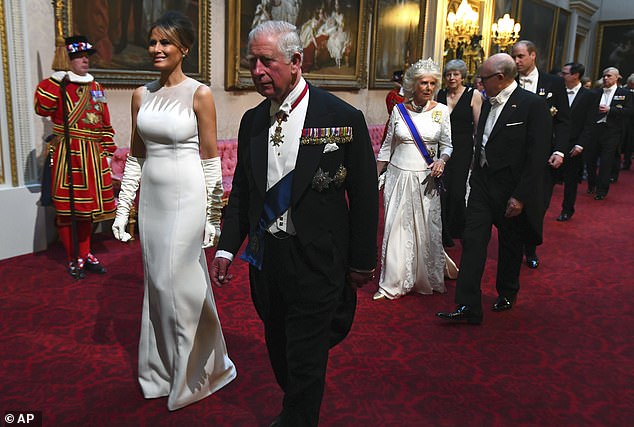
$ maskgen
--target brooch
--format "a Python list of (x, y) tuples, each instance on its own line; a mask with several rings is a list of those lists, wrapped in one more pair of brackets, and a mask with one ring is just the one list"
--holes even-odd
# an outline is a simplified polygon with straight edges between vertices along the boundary
[(347, 175), (347, 171), (345, 167), (342, 165), (340, 165), (337, 171), (334, 176), (333, 181), (337, 188), (340, 188), (345, 181)]
[(91, 112), (87, 112), (84, 119), (82, 120), (84, 123), (91, 124), (95, 124), (99, 123), (99, 116), (96, 114)]
[(551, 106), (549, 110), (552, 117), (553, 117), (557, 114), (558, 110), (555, 106)]
[(312, 188), (317, 191), (322, 192), (326, 190), (329, 186), (332, 181), (328, 173), (319, 168), (315, 174), (312, 181)]
[(437, 123), (440, 123), (442, 118), (442, 111), (439, 111), (437, 110), (432, 112), (432, 120)]

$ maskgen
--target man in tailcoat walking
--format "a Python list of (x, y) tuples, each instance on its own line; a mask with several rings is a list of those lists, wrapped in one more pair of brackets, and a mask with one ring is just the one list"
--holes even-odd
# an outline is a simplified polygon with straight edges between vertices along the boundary
[(483, 318), (481, 296), (481, 281), (485, 265), (492, 226), (497, 227), (499, 245), (496, 284), (498, 297), (492, 307), (495, 312), (510, 310), (515, 304), (520, 285), (519, 280), (523, 243), (527, 242), (537, 244), (541, 242), (543, 218), (543, 181), (546, 170), (544, 165), (549, 155), (550, 118), (543, 99), (519, 87), (515, 80), (517, 69), (512, 57), (504, 53), (493, 55), (484, 62), (480, 74), (490, 101), (483, 104), (477, 132), (474, 165), (470, 181), (471, 189), (468, 201), (462, 256), (455, 297), (457, 308), (454, 312), (440, 312), (436, 315), (444, 320), (480, 324)]
[(329, 348), (343, 339), (350, 329), (356, 305), (356, 288), (373, 279), (377, 256), (378, 192), (375, 160), (365, 119), (361, 112), (333, 95), (307, 83), (301, 75), (302, 55), (301, 42), (294, 26), (283, 21), (266, 21), (250, 32), (247, 51), (251, 75), (257, 91), (267, 99), (243, 115), (238, 136), (238, 159), (217, 253), (212, 265), (212, 279), (218, 287), (229, 281), (228, 266), (247, 235), (249, 242), (242, 258), (248, 261), (252, 298), (257, 311), (263, 321), (269, 358), (278, 383), (285, 393), (281, 412), (271, 425), (289, 427), (317, 426), (324, 387)]
[(557, 217), (557, 221), (564, 222), (569, 220), (575, 212), (575, 207), (578, 185), (583, 170), (583, 149), (592, 143), (594, 120), (599, 103), (599, 98), (596, 93), (583, 87), (581, 81), (586, 68), (581, 64), (572, 62), (564, 65), (562, 72), (566, 87), (570, 108), (571, 122), (576, 124), (571, 127), (570, 139), (572, 147), (567, 154), (563, 165), (564, 191), (561, 214)]
[[(536, 65), (537, 59), (537, 53), (535, 44), (528, 40), (520, 40), (511, 48), (511, 55), (514, 59), (518, 70), (518, 83), (522, 88), (538, 95), (545, 101), (552, 125), (552, 134), (547, 136), (550, 147), (550, 157), (545, 165), (546, 173), (544, 177), (543, 202), (543, 213), (545, 214), (549, 206), (554, 185), (557, 180), (557, 170), (563, 163), (565, 155), (570, 149), (570, 123), (569, 106), (564, 81), (560, 76), (539, 71)], [(529, 268), (537, 268), (540, 262), (536, 252), (536, 245), (526, 242), (524, 249), (527, 264)]]

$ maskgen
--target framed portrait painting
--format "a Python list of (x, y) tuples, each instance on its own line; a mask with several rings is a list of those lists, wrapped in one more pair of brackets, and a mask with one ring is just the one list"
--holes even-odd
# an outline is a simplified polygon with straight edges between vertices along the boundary
[(603, 70), (608, 67), (616, 67), (619, 71), (622, 78), (622, 84), (634, 71), (634, 20), (629, 20), (625, 21), (614, 21), (600, 22), (598, 30), (597, 44), (595, 66), (593, 80), (600, 78)]
[(425, 1), (415, 0), (374, 0), (372, 36), (370, 66), (370, 77), (369, 82), (370, 88), (392, 88), (393, 84), (391, 80), (393, 73), (398, 70), (403, 70), (412, 63), (417, 61), (421, 56), (423, 40)]
[(366, 0), (228, 0), (226, 4), (227, 18), (225, 87), (227, 90), (253, 88), (246, 57), (248, 33), (261, 22), (268, 20), (281, 20), (296, 25), (304, 50), (302, 74), (315, 85), (329, 88), (358, 89), (365, 86), (366, 24), (368, 17)]
[(537, 51), (537, 68), (544, 72), (548, 72), (552, 66), (552, 62), (553, 50), (551, 49), (555, 32), (556, 14), (556, 7), (538, 0), (523, 0), (521, 6), (521, 12), (518, 20), (521, 22), (520, 39), (526, 40), (530, 40), (535, 44)]
[(167, 10), (177, 10), (189, 17), (194, 25), (195, 35), (195, 42), (183, 64), (183, 69), (188, 76), (209, 84), (208, 48), (209, 14), (209, 0), (189, 1), (173, 0), (59, 0), (62, 6), (63, 32), (65, 36), (81, 34), (86, 36), (98, 51), (91, 58), (91, 72), (101, 83), (110, 85), (131, 86), (140, 85), (157, 78), (158, 74), (154, 69), (148, 55), (148, 32), (150, 25)]

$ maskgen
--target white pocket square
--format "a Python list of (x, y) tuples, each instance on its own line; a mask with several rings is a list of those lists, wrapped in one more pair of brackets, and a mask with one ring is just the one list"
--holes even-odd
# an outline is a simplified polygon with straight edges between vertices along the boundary
[(506, 125), (507, 127), (521, 125), (525, 122), (515, 122), (513, 123), (507, 123)]
[(338, 150), (339, 148), (339, 146), (335, 143), (329, 143), (324, 146), (324, 151), (322, 152), (326, 153)]

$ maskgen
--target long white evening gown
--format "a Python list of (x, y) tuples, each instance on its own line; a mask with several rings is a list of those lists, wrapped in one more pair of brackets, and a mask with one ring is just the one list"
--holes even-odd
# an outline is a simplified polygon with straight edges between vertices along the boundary
[[(395, 107), (390, 118), (385, 139), (377, 157), (381, 161), (389, 161), (385, 177), (384, 196), (385, 225), (382, 246), (382, 264), (379, 282), (379, 292), (390, 299), (396, 299), (412, 291), (423, 294), (442, 293), (446, 292), (444, 277), (446, 258), (442, 243), (442, 230), (440, 197), (430, 176), (431, 170), (416, 145), (407, 125)], [(439, 103), (432, 109), (419, 113), (409, 111), (411, 118), (428, 150), (435, 160), (442, 154), (452, 155), (450, 117), (447, 107)]]
[(197, 121), (193, 108), (194, 93), (201, 83), (190, 78), (173, 87), (160, 87), (157, 80), (146, 85), (137, 119), (137, 129), (146, 146), (146, 159), (142, 170), (139, 204), (139, 226), (144, 266), (144, 295), (139, 352), (139, 381), (145, 398), (168, 396), (168, 409), (174, 410), (200, 400), (224, 386), (236, 377), (236, 370), (228, 355), (215, 305), (204, 251), (201, 246), (206, 218), (206, 188), (199, 152)]

